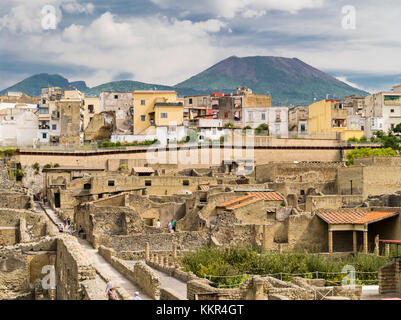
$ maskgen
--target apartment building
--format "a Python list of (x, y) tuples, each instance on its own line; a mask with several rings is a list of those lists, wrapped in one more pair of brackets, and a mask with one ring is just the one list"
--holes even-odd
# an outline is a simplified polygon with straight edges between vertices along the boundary
[(387, 133), (390, 129), (394, 128), (397, 124), (401, 123), (401, 94), (399, 86), (395, 86), (395, 92), (381, 92), (369, 95), (365, 99), (365, 112), (366, 118), (365, 135), (369, 138), (373, 136), (376, 131), (381, 130)]
[(354, 137), (360, 139), (365, 133), (361, 130), (352, 130), (348, 129), (347, 117), (349, 116), (348, 112), (345, 108), (342, 100), (330, 99), (326, 99), (314, 103), (309, 106), (308, 127), (308, 133), (310, 137), (317, 136), (330, 138), (337, 137), (337, 134), (341, 134), (341, 137), (346, 140)]

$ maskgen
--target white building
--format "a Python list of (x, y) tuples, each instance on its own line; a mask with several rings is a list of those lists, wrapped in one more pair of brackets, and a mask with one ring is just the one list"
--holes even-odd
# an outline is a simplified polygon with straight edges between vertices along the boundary
[(38, 119), (38, 110), (37, 105), (29, 104), (1, 103), (0, 106), (0, 145), (5, 146), (33, 147), (37, 141), (38, 128), (39, 124)]
[(288, 113), (289, 109), (288, 106), (276, 106), (278, 107), (274, 107), (268, 108), (269, 112), (268, 113), (268, 118), (269, 134), (272, 136), (279, 138), (288, 138)]
[(377, 130), (381, 130), (387, 133), (391, 129), (401, 122), (401, 92), (380, 92), (367, 96), (365, 99), (365, 104), (366, 108), (365, 112), (366, 120), (365, 134), (369, 139)]

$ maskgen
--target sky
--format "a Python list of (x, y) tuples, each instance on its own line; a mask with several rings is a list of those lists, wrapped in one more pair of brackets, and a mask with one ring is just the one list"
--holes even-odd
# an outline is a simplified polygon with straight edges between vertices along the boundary
[(0, 90), (37, 73), (61, 74), (71, 81), (85, 80), (90, 87), (114, 80), (130, 80), (169, 85), (175, 85), (204, 70), (224, 59), (234, 55), (241, 57), (257, 55), (295, 57), (356, 87), (370, 91), (389, 90), (395, 83), (401, 83), (401, 39), (399, 35), (401, 2), (396, 0), (157, 0), (1, 0), (0, 15)]

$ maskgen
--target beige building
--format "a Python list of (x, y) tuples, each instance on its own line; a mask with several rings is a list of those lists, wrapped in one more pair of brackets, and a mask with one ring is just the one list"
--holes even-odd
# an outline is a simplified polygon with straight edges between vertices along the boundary
[(98, 97), (85, 97), (84, 100), (84, 129), (86, 129), (89, 123), (92, 119), (94, 115), (101, 112), (102, 111), (100, 107), (100, 98)]
[(134, 113), (133, 120), (134, 126), (133, 130), (135, 135), (140, 134), (146, 134), (155, 131), (156, 126), (166, 126), (169, 124), (174, 123), (177, 125), (182, 125), (183, 121), (183, 105), (177, 102), (177, 93), (174, 91), (151, 91), (133, 91), (133, 97)]

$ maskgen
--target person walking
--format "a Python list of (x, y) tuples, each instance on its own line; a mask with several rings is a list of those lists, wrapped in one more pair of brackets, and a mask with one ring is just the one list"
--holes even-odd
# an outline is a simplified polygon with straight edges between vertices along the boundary
[(176, 222), (174, 218), (172, 221), (172, 229), (174, 233), (176, 230)]
[(156, 228), (161, 228), (161, 224), (159, 218), (156, 224)]
[(106, 296), (111, 289), (112, 287), (113, 289), (113, 283), (110, 278), (107, 278), (106, 281), (106, 290), (105, 288)]
[(135, 292), (133, 298), (130, 300), (141, 300), (143, 299), (139, 296), (139, 292)]
[(65, 217), (63, 221), (64, 225), (64, 229), (66, 227), (67, 223), (67, 221)]
[(113, 287), (108, 291), (107, 296), (108, 300), (119, 300), (118, 296), (114, 287)]
[(70, 227), (71, 221), (70, 217), (69, 216), (67, 219), (67, 223)]
[(169, 232), (173, 231), (172, 230), (172, 222), (170, 221), (169, 220), (168, 227)]

